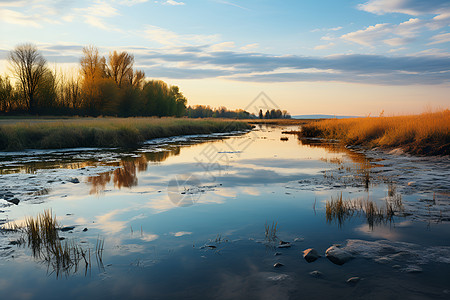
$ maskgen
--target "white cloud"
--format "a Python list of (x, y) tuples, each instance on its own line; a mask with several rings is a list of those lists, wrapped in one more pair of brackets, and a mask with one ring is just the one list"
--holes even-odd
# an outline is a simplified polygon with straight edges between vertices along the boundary
[(430, 39), (434, 41), (428, 44), (428, 45), (444, 43), (450, 42), (450, 33), (445, 33), (441, 34), (438, 34), (432, 37)]
[(377, 24), (373, 26), (370, 26), (365, 29), (345, 34), (341, 36), (342, 39), (356, 43), (365, 46), (373, 46), (374, 43), (377, 43), (387, 35), (391, 33), (391, 25), (386, 23), (382, 24)]
[(15, 11), (7, 9), (0, 9), (0, 20), (3, 22), (20, 25), (24, 26), (41, 27), (43, 27), (37, 22), (40, 18), (41, 17), (37, 15), (26, 15), (22, 13)]
[(215, 35), (210, 35), (188, 34), (178, 34), (172, 31), (156, 26), (148, 25), (144, 31), (143, 36), (147, 39), (167, 46), (184, 45), (202, 45), (217, 42), (219, 36)]
[(382, 43), (392, 46), (401, 46), (413, 42), (418, 35), (425, 29), (426, 22), (417, 18), (412, 18), (398, 25), (385, 23), (367, 27), (367, 28), (346, 34), (340, 37), (343, 39), (365, 46), (373, 47)]
[(313, 48), (316, 50), (321, 50), (328, 49), (334, 46), (336, 44), (332, 42), (327, 44), (321, 45), (319, 45)]
[(233, 42), (223, 42), (211, 46), (210, 48), (213, 52), (218, 51), (225, 51), (227, 50), (235, 47), (235, 43)]
[(132, 6), (134, 5), (144, 3), (149, 1), (147, 0), (123, 0), (119, 2), (119, 4), (128, 6)]
[(246, 51), (251, 51), (256, 49), (260, 46), (259, 45), (258, 43), (253, 43), (251, 44), (246, 45), (242, 47), (241, 46), (241, 50)]
[(106, 2), (102, 1), (96, 1), (94, 4), (86, 8), (75, 8), (74, 11), (79, 15), (84, 17), (85, 23), (98, 28), (109, 31), (121, 31), (115, 27), (111, 25), (106, 23), (104, 19), (113, 17), (119, 15), (119, 13), (117, 9)]
[(172, 0), (168, 0), (166, 1), (162, 4), (169, 5), (177, 6), (181, 5), (185, 5), (185, 3), (180, 1), (181, 2), (179, 2)]
[(425, 0), (427, 1), (419, 0), (369, 0), (367, 3), (358, 5), (358, 8), (362, 10), (376, 14), (395, 13), (399, 13), (411, 15), (436, 14), (440, 14), (450, 9), (450, 2), (447, 0)]

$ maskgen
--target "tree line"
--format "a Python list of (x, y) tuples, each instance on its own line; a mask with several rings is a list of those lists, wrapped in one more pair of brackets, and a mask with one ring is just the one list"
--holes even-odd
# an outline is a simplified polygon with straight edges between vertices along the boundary
[(96, 116), (100, 115), (123, 116), (173, 116), (180, 117), (185, 115), (187, 100), (177, 86), (170, 86), (162, 80), (146, 80), (144, 71), (134, 69), (134, 56), (124, 51), (120, 52), (114, 51), (109, 54), (108, 58), (101, 56), (97, 48), (93, 46), (84, 47), (78, 71), (68, 76), (62, 72), (58, 72), (49, 68), (46, 60), (34, 45), (24, 44), (18, 46), (8, 54), (8, 58), (15, 83), (7, 76), (0, 76), (0, 113), (18, 113), (58, 115), (85, 115)]
[[(109, 53), (108, 57), (101, 56), (98, 49), (94, 46), (87, 46), (82, 49), (82, 53), (77, 70), (69, 74), (49, 68), (46, 59), (33, 44), (21, 44), (8, 53), (8, 59), (13, 79), (6, 75), (0, 75), (0, 114), (9, 114), (54, 115), (109, 116), (129, 117), (134, 116), (166, 116), (198, 118), (226, 118), (241, 119), (258, 118), (258, 116), (241, 109), (232, 111), (225, 107), (213, 108), (203, 105), (187, 106), (187, 99), (180, 90), (178, 86), (170, 86), (162, 80), (147, 80), (143, 71), (134, 69), (134, 56), (124, 51), (120, 52), (114, 51)], [(262, 109), (259, 113), (260, 119), (291, 118), (287, 112), (273, 109), (263, 114)]]

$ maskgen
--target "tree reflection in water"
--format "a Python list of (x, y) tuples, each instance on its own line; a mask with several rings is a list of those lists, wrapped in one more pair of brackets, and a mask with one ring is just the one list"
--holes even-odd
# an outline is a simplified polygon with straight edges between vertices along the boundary
[(106, 185), (112, 181), (114, 183), (114, 187), (120, 189), (123, 187), (130, 188), (138, 185), (137, 173), (146, 171), (149, 162), (160, 162), (164, 161), (171, 156), (175, 156), (180, 154), (180, 147), (176, 147), (167, 151), (144, 153), (137, 157), (129, 157), (121, 159), (121, 161), (112, 165), (118, 166), (118, 168), (113, 171), (102, 173), (98, 175), (88, 177), (88, 182), (91, 186), (90, 194), (98, 194), (102, 192), (106, 189)]

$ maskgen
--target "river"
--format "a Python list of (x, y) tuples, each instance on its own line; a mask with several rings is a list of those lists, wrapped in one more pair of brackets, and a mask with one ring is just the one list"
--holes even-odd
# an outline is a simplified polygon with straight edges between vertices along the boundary
[[(10, 299), (327, 299), (333, 298), (450, 299), (450, 209), (449, 158), (417, 158), (394, 153), (348, 149), (336, 143), (298, 139), (296, 135), (281, 133), (298, 129), (293, 127), (259, 125), (251, 132), (200, 136), (192, 136), (150, 140), (138, 150), (108, 149), (79, 149), (26, 151), (0, 154), (0, 225), (0, 293)], [(49, 209), (62, 228), (59, 232), (61, 244), (84, 253), (62, 264), (46, 253), (35, 253), (24, 230), (14, 227)], [(333, 245), (351, 256), (343, 265), (334, 264), (324, 252)], [(313, 262), (306, 262), (302, 251), (312, 247), (322, 256)]]

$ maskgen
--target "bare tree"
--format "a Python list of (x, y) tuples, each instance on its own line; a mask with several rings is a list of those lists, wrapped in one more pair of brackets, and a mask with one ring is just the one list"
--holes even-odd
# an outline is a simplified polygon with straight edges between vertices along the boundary
[(116, 51), (109, 54), (108, 70), (108, 74), (116, 83), (120, 87), (127, 77), (132, 76), (133, 72), (134, 56), (129, 54), (124, 51), (120, 53)]
[(40, 54), (35, 46), (31, 44), (23, 44), (18, 46), (10, 52), (8, 58), (12, 67), (15, 77), (19, 80), (25, 100), (27, 109), (32, 113), (35, 112), (36, 104), (36, 94), (39, 82), (47, 71), (45, 58)]
[(85, 81), (92, 81), (106, 76), (106, 63), (105, 58), (100, 56), (98, 49), (94, 46), (88, 46), (83, 48), (83, 56), (80, 60), (82, 77), (83, 76)]

